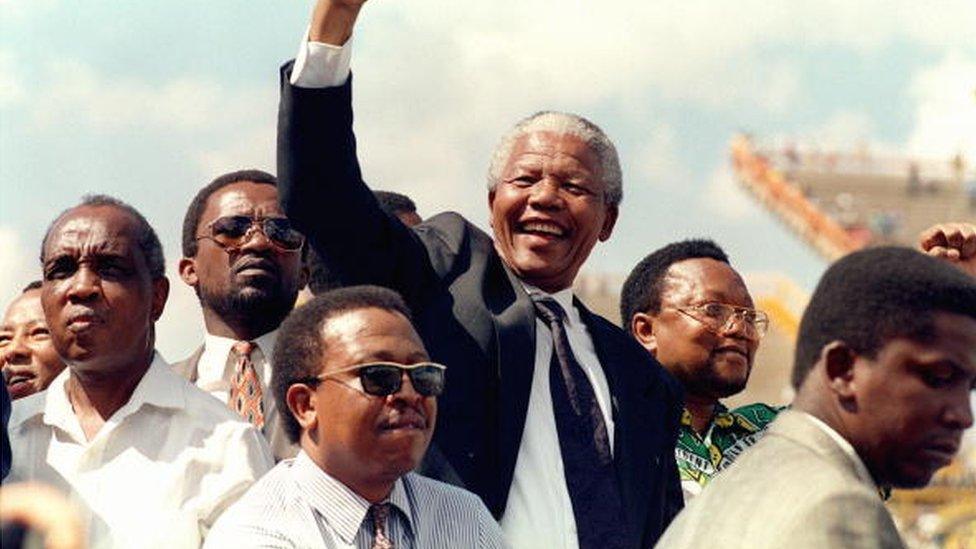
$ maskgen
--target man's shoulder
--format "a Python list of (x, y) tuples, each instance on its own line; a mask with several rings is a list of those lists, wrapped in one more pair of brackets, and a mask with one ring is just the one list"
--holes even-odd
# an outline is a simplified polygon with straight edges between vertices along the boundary
[(421, 506), (422, 512), (432, 512), (448, 509), (453, 512), (462, 511), (476, 513), (481, 512), (488, 513), (483, 503), (478, 496), (462, 488), (433, 479), (411, 472), (403, 477), (404, 485), (412, 504)]
[(304, 504), (290, 474), (292, 458), (279, 463), (258, 480), (232, 505), (218, 518), (207, 538), (206, 547), (243, 546), (258, 546), (291, 547), (301, 545), (296, 540), (309, 524), (308, 506)]

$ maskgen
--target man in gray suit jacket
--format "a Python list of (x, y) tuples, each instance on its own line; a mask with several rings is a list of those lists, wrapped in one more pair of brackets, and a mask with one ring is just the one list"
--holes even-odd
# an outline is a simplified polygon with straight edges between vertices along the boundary
[(959, 447), (964, 430), (974, 424), (968, 396), (976, 385), (976, 280), (942, 261), (905, 248), (877, 248), (851, 254), (831, 267), (822, 278), (801, 321), (792, 381), (798, 392), (792, 410), (782, 413), (759, 443), (719, 477), (678, 516), (658, 545), (669, 548), (718, 546), (760, 548), (903, 547), (903, 543), (879, 495), (879, 486), (923, 487), (937, 470), (949, 463)]

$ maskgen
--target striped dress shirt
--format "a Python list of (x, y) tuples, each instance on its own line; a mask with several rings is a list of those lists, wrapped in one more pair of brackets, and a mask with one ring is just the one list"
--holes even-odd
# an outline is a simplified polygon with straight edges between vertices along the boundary
[[(206, 548), (347, 548), (370, 549), (376, 532), (369, 512), (370, 503), (339, 481), (322, 471), (303, 450), (295, 458), (280, 462), (217, 521), (206, 541)], [(500, 529), (478, 497), (461, 489), (411, 473), (396, 481), (388, 500), (390, 510), (385, 532), (395, 548), (486, 548), (505, 547)]]

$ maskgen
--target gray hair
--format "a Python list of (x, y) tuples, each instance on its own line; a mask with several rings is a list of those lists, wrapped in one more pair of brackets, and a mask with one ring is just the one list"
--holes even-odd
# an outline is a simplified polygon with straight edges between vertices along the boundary
[(488, 173), (488, 190), (493, 191), (501, 179), (517, 140), (526, 134), (536, 131), (548, 131), (559, 134), (567, 134), (579, 138), (596, 154), (601, 166), (601, 177), (605, 185), (604, 202), (614, 206), (619, 205), (623, 197), (621, 168), (616, 148), (600, 127), (590, 121), (576, 114), (554, 111), (540, 111), (518, 122), (502, 139), (494, 151)]
[(126, 202), (111, 196), (100, 194), (84, 195), (79, 203), (61, 212), (49, 225), (42, 241), (40, 258), (43, 265), (46, 244), (52, 230), (59, 221), (68, 213), (80, 207), (100, 207), (104, 206), (117, 208), (133, 218), (137, 226), (137, 243), (146, 261), (148, 269), (152, 279), (156, 280), (165, 276), (165, 261), (161, 243), (154, 229), (140, 212)]

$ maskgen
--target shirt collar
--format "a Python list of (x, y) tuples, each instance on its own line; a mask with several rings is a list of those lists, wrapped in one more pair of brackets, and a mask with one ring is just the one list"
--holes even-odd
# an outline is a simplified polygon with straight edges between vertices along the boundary
[[(204, 341), (204, 350), (200, 357), (198, 365), (198, 376), (204, 379), (219, 379), (223, 377), (229, 355), (234, 344), (240, 340), (206, 333)], [(270, 360), (277, 337), (278, 330), (276, 329), (252, 340), (257, 345), (257, 351), (263, 354), (266, 360)]]
[(575, 307), (573, 301), (574, 296), (572, 288), (566, 288), (555, 293), (549, 293), (542, 290), (523, 281), (520, 281), (525, 291), (532, 299), (549, 298), (553, 299), (562, 307), (566, 314), (566, 324), (572, 326), (580, 323), (581, 319), (578, 311)]
[(830, 437), (854, 463), (856, 475), (863, 481), (868, 483), (873, 487), (877, 488), (875, 481), (852, 445), (842, 436), (827, 424), (818, 418), (810, 414), (803, 412), (799, 412)]
[[(158, 352), (154, 351), (152, 362), (140, 380), (128, 401), (112, 415), (112, 419), (118, 421), (139, 410), (145, 404), (152, 405), (162, 408), (183, 408), (186, 404), (186, 394), (181, 390), (175, 390), (173, 379), (175, 375), (170, 371), (170, 367)], [(72, 432), (72, 425), (77, 425), (77, 419), (67, 395), (65, 386), (70, 374), (70, 369), (67, 368), (52, 381), (46, 392), (46, 400), (43, 415), (44, 423)]]
[[(356, 536), (371, 507), (370, 502), (356, 493), (350, 488), (324, 471), (302, 450), (297, 454), (292, 463), (292, 470), (298, 486), (314, 509), (320, 514), (346, 544), (353, 544)], [(411, 507), (401, 478), (396, 481), (387, 502), (398, 509), (406, 519), (409, 526), (413, 529)]]

